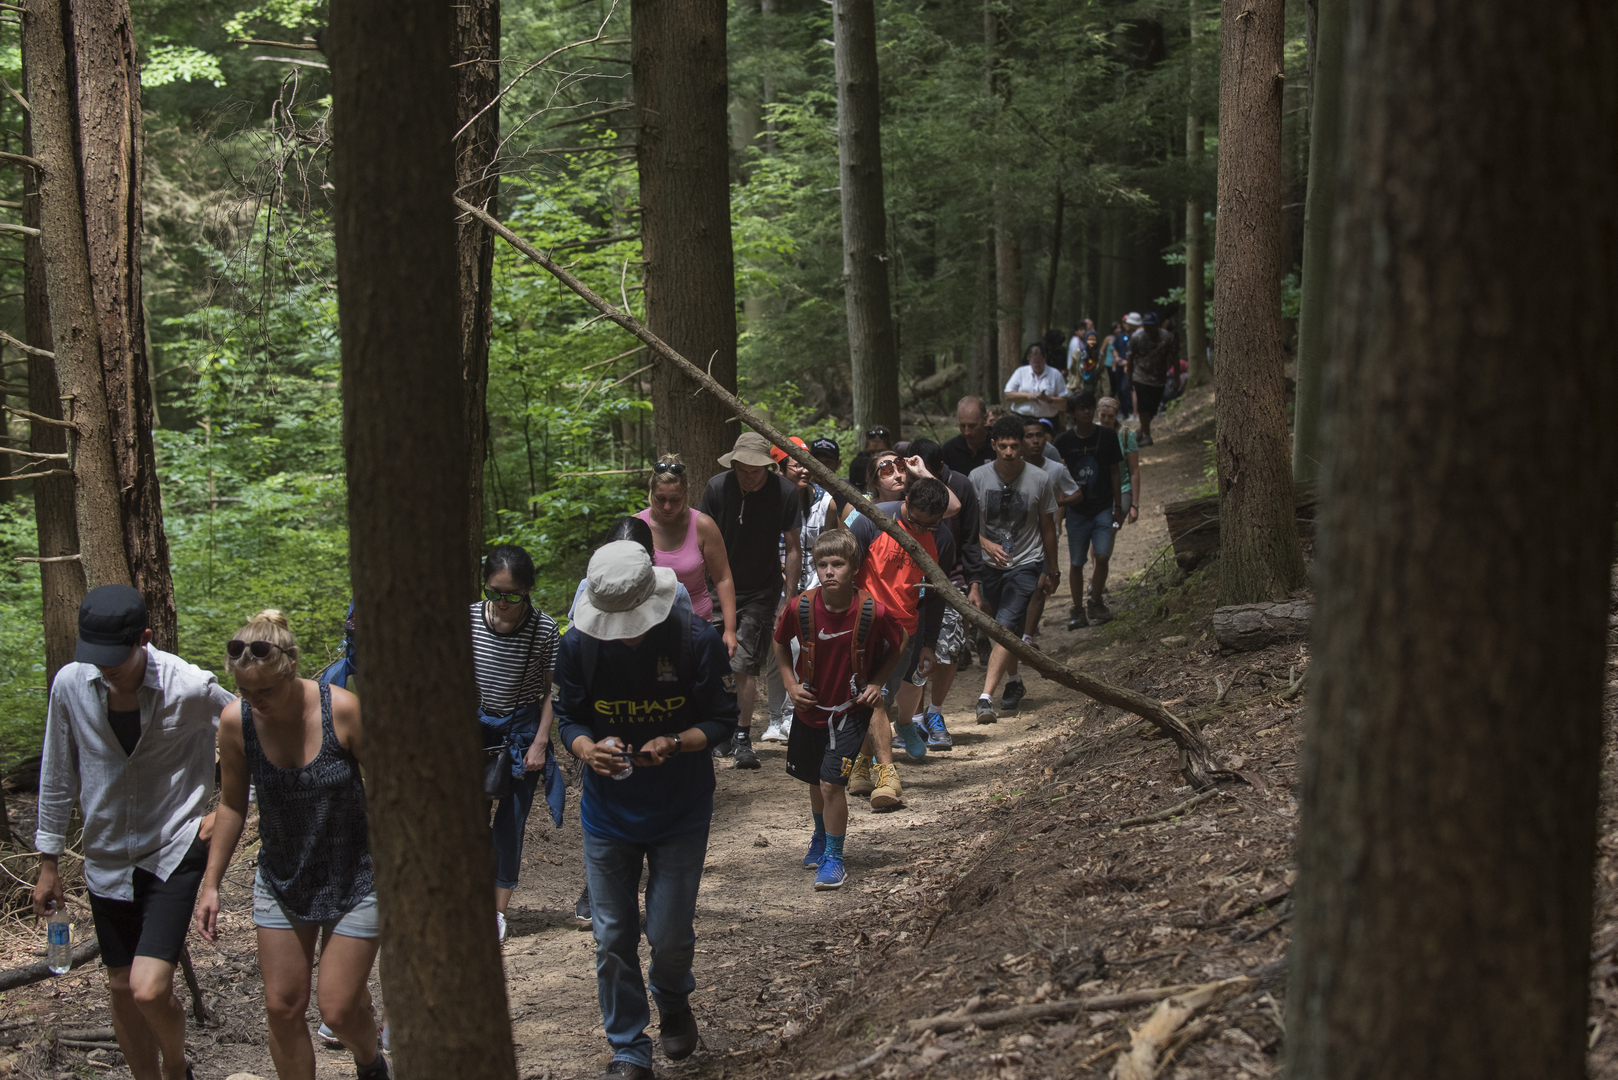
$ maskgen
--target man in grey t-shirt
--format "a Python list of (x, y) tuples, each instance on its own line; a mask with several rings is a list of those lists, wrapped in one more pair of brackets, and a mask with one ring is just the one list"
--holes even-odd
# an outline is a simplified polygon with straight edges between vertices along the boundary
[[(1060, 582), (1055, 519), (1058, 498), (1050, 476), (1042, 469), (1029, 467), (1023, 457), (1023, 417), (1012, 415), (998, 419), (989, 433), (997, 455), (995, 461), (977, 468), (969, 475), (980, 506), (980, 540), (983, 556), (981, 583), (986, 608), (994, 611), (996, 622), (1020, 634), (1031, 597), (1037, 589), (1052, 595)], [(1010, 652), (997, 643), (993, 646), (977, 708), (978, 723), (995, 723), (1000, 714), (1015, 715), (1025, 691)], [(1010, 675), (999, 708), (992, 699), (1002, 677)]]

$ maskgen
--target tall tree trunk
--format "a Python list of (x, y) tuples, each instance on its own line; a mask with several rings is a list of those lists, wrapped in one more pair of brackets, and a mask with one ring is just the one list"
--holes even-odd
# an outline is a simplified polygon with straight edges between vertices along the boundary
[(1222, 12), (1218, 179), (1219, 222), (1215, 247), (1216, 285), (1215, 303), (1218, 401), (1216, 448), (1221, 506), (1221, 543), (1218, 598), (1221, 605), (1281, 599), (1305, 580), (1305, 569), (1295, 522), (1284, 396), (1284, 355), (1282, 346), (1280, 217), (1284, 0), (1224, 0)]
[(1320, 424), (1323, 358), (1327, 348), (1326, 325), (1332, 293), (1331, 241), (1338, 180), (1339, 143), (1342, 137), (1342, 81), (1348, 0), (1311, 0), (1310, 7), (1317, 12), (1312, 58), (1310, 143), (1303, 246), (1302, 301), (1300, 314), (1292, 457), (1293, 478), (1301, 482), (1317, 479), (1320, 466)]
[[(736, 386), (736, 305), (730, 219), (727, 120), (726, 4), (721, 0), (634, 0), (631, 15), (631, 58), (639, 132), (637, 143), (647, 326), (677, 350), (700, 360), (716, 380), (733, 393)], [(720, 404), (677, 371), (661, 363), (653, 369), (653, 406), (658, 451), (682, 452), (697, 490), (718, 469), (717, 456), (731, 449), (737, 430)]]
[[(497, 216), (498, 174), (495, 161), (499, 138), (500, 109), (495, 105), (475, 120), (471, 119), (493, 100), (499, 88), (500, 0), (465, 0), (455, 6), (456, 129), (472, 124), (456, 141), (456, 190), (461, 198)], [(496, 239), (485, 225), (466, 217), (458, 222), (457, 246), (460, 358), (464, 406), (463, 429), (468, 447), (469, 546), (474, 562), (481, 556), (484, 538), (484, 469), (488, 445), (487, 396), (489, 348), (492, 331), (492, 271)]]
[[(1317, 625), (1303, 777), (1298, 889), (1287, 1019), (1289, 1074), (1296, 1078), (1583, 1077), (1586, 1073), (1588, 978), (1614, 498), (1618, 496), (1618, 367), (1604, 360), (1549, 368), (1558, 437), (1523, 454), (1505, 448), (1524, 427), (1521, 338), (1510, 312), (1612, 312), (1618, 305), (1618, 217), (1610, 191), (1618, 160), (1618, 9), (1609, 4), (1523, 5), (1512, 0), (1363, 0), (1350, 9), (1342, 182), (1326, 371)], [(1604, 359), (1609, 329), (1600, 317), (1565, 321), (1560, 354)], [(1511, 154), (1500, 154), (1500, 131), (1515, 132)]]
[(72, 0), (70, 10), (77, 93), (76, 125), (92, 296), (100, 329), (102, 379), (112, 437), (126, 555), (133, 584), (146, 598), (155, 645), (171, 652), (178, 648), (177, 618), (152, 435), (154, 414), (141, 285), (141, 236), (142, 119), (135, 39), (128, 0)]
[(997, 372), (994, 269), (994, 229), (989, 227), (978, 243), (978, 258), (973, 290), (972, 335), (969, 348), (968, 394), (989, 402), (997, 399), (995, 376)]
[(112, 583), (133, 584), (125, 543), (112, 420), (103, 383), (103, 344), (93, 296), (77, 148), (77, 96), (70, 75), (68, 12), (60, 0), (29, 0), (24, 26), (25, 48), (29, 56), (28, 87), (35, 155), (42, 163), (39, 178), (39, 223), (60, 393), (71, 400), (67, 415), (75, 424), (76, 518), (82, 565), (89, 587)]
[(881, 154), (880, 103), (874, 0), (835, 0), (833, 7), (845, 299), (853, 380), (855, 426), (862, 431), (877, 423), (899, 431), (899, 361), (892, 314), (888, 268), (889, 261)]
[[(78, 561), (39, 564), (47, 673), (46, 686), (52, 685), (59, 670), (72, 660), (78, 634), (77, 611), (87, 590), (84, 566)], [(32, 482), (38, 556), (45, 558), (69, 556), (79, 552), (73, 476), (46, 476)], [(37, 235), (24, 238), (23, 330), (27, 343), (48, 353), (53, 348), (43, 249)], [(55, 368), (50, 358), (28, 355), (29, 411), (46, 418), (63, 418)], [(67, 453), (66, 431), (44, 424), (31, 424), (29, 449), (36, 453)], [(26, 170), (22, 213), (23, 225), (39, 228), (40, 206), (36, 173)], [(25, 154), (34, 154), (30, 119), (24, 114)]]
[(1193, 56), (1190, 81), (1189, 104), (1186, 120), (1186, 155), (1193, 180), (1192, 192), (1186, 203), (1186, 253), (1184, 335), (1185, 354), (1188, 362), (1187, 380), (1190, 386), (1204, 386), (1209, 380), (1205, 314), (1206, 308), (1204, 269), (1204, 207), (1202, 193), (1205, 123), (1199, 108), (1199, 65), (1194, 56), (1200, 32), (1198, 0), (1190, 0), (1190, 37)]
[[(1003, 215), (995, 230), (995, 253), (997, 320), (997, 351), (999, 368), (995, 389), (997, 399), (1012, 374), (1020, 364), (1022, 355), (1023, 311), (1024, 296), (1020, 239)], [(996, 206), (1004, 207), (1009, 197), (997, 184)]]
[(1048, 256), (1047, 276), (1040, 314), (1040, 329), (1043, 334), (1051, 329), (1054, 317), (1054, 308), (1063, 240), (1065, 199), (1063, 187), (1059, 176), (1055, 192), (1052, 233)]
[(371, 834), (382, 914), (383, 976), (401, 1076), (511, 1080), (516, 1074), (503, 973), (494, 933), (492, 859), (475, 739), (471, 649), (465, 626), (468, 508), (464, 381), (457, 365), (443, 362), (460, 348), (457, 241), (454, 222), (455, 18), (448, 0), (400, 4), (395, 0), (334, 0), (329, 38), (333, 85), (335, 214), (351, 569), (367, 633), (366, 746)]

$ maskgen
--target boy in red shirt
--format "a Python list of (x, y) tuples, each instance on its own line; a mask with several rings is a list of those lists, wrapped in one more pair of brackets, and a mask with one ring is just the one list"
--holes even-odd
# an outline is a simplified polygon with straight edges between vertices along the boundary
[[(883, 686), (903, 655), (904, 631), (882, 602), (857, 593), (855, 586), (861, 559), (861, 546), (848, 531), (839, 529), (820, 534), (811, 553), (821, 585), (785, 604), (774, 633), (775, 652), (784, 687), (794, 705), (794, 722), (788, 735), (787, 773), (811, 785), (810, 799), (815, 828), (803, 865), (817, 870), (816, 890), (838, 889), (846, 878), (842, 851), (848, 823), (847, 784), (875, 708), (884, 706)], [(807, 604), (808, 630), (814, 636), (812, 673), (809, 669), (809, 649), (800, 649), (795, 659), (794, 648), (804, 630), (800, 604)], [(869, 624), (861, 634), (867, 599), (870, 605)]]

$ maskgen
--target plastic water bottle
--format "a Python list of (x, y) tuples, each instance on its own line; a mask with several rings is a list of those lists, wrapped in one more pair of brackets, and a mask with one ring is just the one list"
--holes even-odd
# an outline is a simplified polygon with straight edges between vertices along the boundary
[[(620, 771), (612, 774), (612, 778), (619, 781), (627, 779), (633, 773), (633, 765), (631, 760), (625, 756), (623, 760), (624, 768)], [(621, 752), (628, 749), (622, 740), (612, 736), (609, 740), (604, 741), (603, 745), (611, 744), (616, 751)]]
[(48, 969), (55, 974), (65, 974), (71, 969), (71, 932), (69, 922), (56, 903), (52, 900), (52, 913), (48, 922), (46, 960)]

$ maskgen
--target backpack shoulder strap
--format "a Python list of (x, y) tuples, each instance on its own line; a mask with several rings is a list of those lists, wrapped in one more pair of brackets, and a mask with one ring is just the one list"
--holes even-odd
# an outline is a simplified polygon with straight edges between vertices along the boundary
[(874, 599), (870, 593), (861, 589), (855, 598), (860, 605), (860, 615), (856, 630), (852, 636), (853, 660), (853, 672), (862, 685), (869, 673), (869, 650), (867, 646), (869, 633), (874, 621)]
[(811, 684), (814, 677), (814, 599), (819, 591), (818, 586), (805, 591), (797, 599), (798, 632), (800, 648), (801, 678), (805, 685)]

